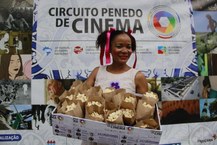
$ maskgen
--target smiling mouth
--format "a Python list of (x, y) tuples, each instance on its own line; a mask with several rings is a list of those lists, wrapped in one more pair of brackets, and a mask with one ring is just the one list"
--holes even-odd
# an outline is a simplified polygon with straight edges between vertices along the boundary
[(14, 69), (14, 71), (18, 71), (18, 69)]
[(128, 59), (128, 56), (120, 56), (121, 59)]

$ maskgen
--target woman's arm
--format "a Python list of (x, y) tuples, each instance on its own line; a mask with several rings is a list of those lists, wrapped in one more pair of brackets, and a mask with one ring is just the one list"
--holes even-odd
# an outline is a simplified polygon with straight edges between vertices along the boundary
[(99, 69), (99, 67), (96, 67), (91, 73), (85, 82), (89, 85), (92, 86), (94, 86), (95, 81), (97, 73)]
[(136, 75), (135, 78), (136, 92), (136, 93), (143, 94), (148, 91), (148, 84), (146, 78), (143, 73), (139, 71)]

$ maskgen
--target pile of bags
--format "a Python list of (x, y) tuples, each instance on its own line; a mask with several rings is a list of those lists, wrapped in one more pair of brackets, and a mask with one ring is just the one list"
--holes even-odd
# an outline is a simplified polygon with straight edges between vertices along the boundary
[(92, 87), (81, 81), (77, 80), (76, 79), (68, 90), (64, 90), (62, 94), (58, 97), (57, 112), (55, 113), (61, 113), (77, 117), (89, 119), (103, 122), (119, 124), (124, 125), (133, 126), (145, 128), (158, 129), (159, 127), (158, 121), (155, 120), (155, 116), (156, 104), (158, 101), (158, 97), (156, 93), (151, 92), (147, 92), (140, 97), (133, 95), (135, 94), (128, 93), (123, 89), (106, 88), (105, 90), (102, 90), (100, 86)]

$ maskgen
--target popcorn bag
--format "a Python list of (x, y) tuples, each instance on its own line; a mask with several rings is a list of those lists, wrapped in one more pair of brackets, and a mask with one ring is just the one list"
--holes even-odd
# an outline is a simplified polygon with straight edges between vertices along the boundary
[(67, 92), (65, 96), (64, 94), (60, 97), (67, 98), (68, 98), (72, 100), (77, 100), (79, 103), (83, 111), (85, 107), (85, 102), (87, 101), (88, 97), (86, 95), (87, 89), (89, 89), (89, 86), (88, 86), (81, 84), (80, 85), (80, 81), (77, 81), (74, 85), (74, 82), (73, 85), (77, 87), (74, 88), (69, 90), (68, 93)]
[(127, 95), (126, 93), (124, 97), (126, 98), (122, 101), (122, 102), (120, 107), (123, 113), (123, 116), (124, 124), (127, 125), (131, 126), (135, 124), (135, 117), (136, 111), (135, 113), (137, 99), (136, 98), (135, 96), (129, 93), (127, 93)]
[(72, 87), (76, 87), (84, 83), (80, 80), (75, 80), (74, 82), (73, 80)]
[(149, 118), (149, 119), (142, 120), (138, 122), (137, 122), (135, 126), (137, 127), (144, 128), (152, 129), (156, 129), (160, 126), (159, 125), (153, 118)]
[(85, 112), (87, 116), (91, 113), (96, 112), (100, 114), (103, 114), (105, 104), (105, 100), (101, 97), (97, 96), (93, 97), (89, 97), (88, 101), (86, 103), (86, 110)]
[(103, 92), (100, 86), (93, 86), (95, 87), (91, 87), (87, 92), (87, 95), (92, 96), (97, 96), (102, 97)]
[(87, 111), (85, 118), (97, 121), (103, 122), (104, 120), (104, 116), (103, 112), (95, 112), (94, 109), (91, 109)]
[(67, 100), (63, 100), (65, 101), (59, 103), (57, 109), (57, 113), (63, 113), (64, 115), (66, 108), (66, 107), (68, 104)]
[(63, 115), (66, 109), (66, 107), (68, 104), (66, 100), (63, 102), (59, 102), (59, 104), (57, 106), (57, 113), (63, 113)]
[(86, 84), (88, 83), (84, 83), (80, 85), (78, 86), (80, 87), (76, 87), (78, 88), (74, 90), (76, 90), (80, 93), (82, 94), (86, 94), (89, 89), (92, 88), (88, 85)]
[(105, 110), (115, 110), (120, 108), (116, 108), (116, 105), (112, 102), (105, 101)]
[(78, 90), (78, 88), (84, 83), (80, 80), (75, 80), (72, 84), (69, 90)]
[(125, 125), (132, 126), (135, 124), (135, 113), (136, 115), (135, 110), (127, 109), (121, 109), (123, 113), (123, 120)]
[(80, 105), (83, 111), (85, 110), (85, 103), (87, 102), (88, 98), (86, 95), (78, 92), (74, 95), (74, 100), (75, 98), (76, 102), (77, 100)]
[(68, 90), (69, 94), (76, 95), (74, 94), (78, 93), (78, 90), (74, 89), (70, 89)]
[(153, 92), (146, 92), (143, 96), (142, 98), (149, 104), (153, 106), (157, 103), (159, 99), (157, 94)]
[(110, 111), (112, 110), (116, 110), (120, 108), (116, 108), (116, 106), (113, 102), (109, 102), (105, 101), (105, 103), (104, 114), (106, 114)]
[(65, 100), (62, 105), (61, 110), (65, 114), (72, 116), (83, 118), (84, 116), (82, 109), (79, 103), (77, 103), (79, 102), (74, 100), (70, 101), (72, 100), (69, 101)]
[(138, 102), (136, 110), (136, 120), (139, 120), (137, 121), (144, 119), (150, 118), (153, 117), (154, 112), (155, 108), (156, 107), (149, 104), (147, 104), (145, 100), (141, 99), (139, 99)]
[(123, 117), (123, 112), (120, 110), (110, 110), (112, 111), (108, 111), (108, 112), (105, 116), (106, 120), (105, 118), (106, 122), (110, 123), (123, 125), (124, 124)]
[(64, 102), (66, 99), (71, 100), (75, 99), (74, 98), (74, 93), (72, 91), (70, 92), (66, 90), (60, 95), (59, 100), (61, 101), (59, 102)]
[(112, 97), (116, 94), (115, 89), (113, 87), (110, 87), (106, 88), (104, 91), (103, 89), (103, 94), (102, 95), (105, 100), (105, 101), (109, 102), (112, 101)]
[(137, 100), (136, 96), (132, 95), (134, 94), (129, 93), (125, 93), (124, 96), (124, 98), (122, 102), (121, 103), (121, 108), (135, 110), (137, 105)]
[(114, 103), (116, 107), (116, 108), (120, 108), (120, 106), (122, 102), (124, 99), (124, 94), (126, 93), (125, 89), (119, 89), (115, 91), (116, 93), (112, 98), (112, 102), (114, 102)]
[(87, 90), (86, 95), (90, 97), (91, 98), (93, 96), (97, 96), (102, 97), (102, 92), (103, 92), (100, 86), (94, 86), (96, 87), (91, 87), (91, 88)]
[(84, 112), (88, 115), (91, 113), (96, 112), (100, 114), (103, 114), (104, 110), (103, 112), (104, 108), (103, 104), (97, 101), (89, 101), (91, 102), (87, 102), (86, 107), (86, 112)]

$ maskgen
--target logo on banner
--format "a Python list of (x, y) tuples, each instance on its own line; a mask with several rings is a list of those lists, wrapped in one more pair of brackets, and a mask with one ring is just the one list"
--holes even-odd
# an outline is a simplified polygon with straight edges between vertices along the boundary
[(74, 49), (74, 53), (78, 54), (82, 52), (83, 50), (83, 48), (79, 46), (75, 46)]
[(86, 123), (85, 120), (81, 119), (80, 122), (80, 124), (84, 125)]
[(165, 6), (156, 6), (158, 7), (154, 7), (150, 12), (148, 16), (148, 25), (151, 32), (158, 37), (165, 39), (169, 39), (176, 36), (179, 33), (181, 24), (180, 21), (180, 19), (177, 13), (172, 8)]
[(167, 50), (166, 46), (158, 46), (158, 54), (166, 54)]

